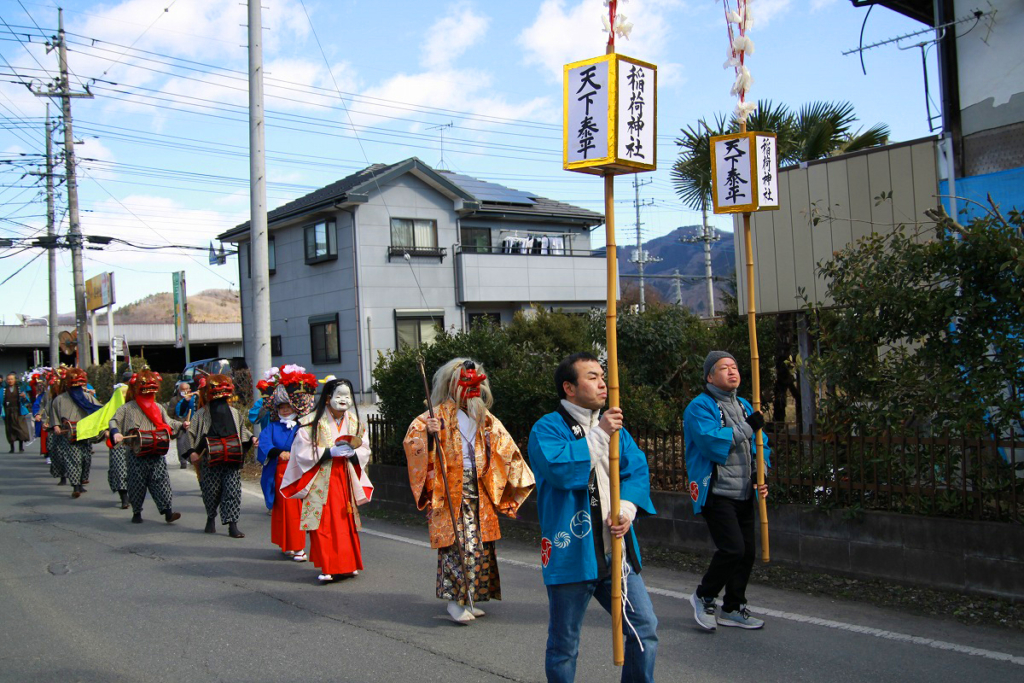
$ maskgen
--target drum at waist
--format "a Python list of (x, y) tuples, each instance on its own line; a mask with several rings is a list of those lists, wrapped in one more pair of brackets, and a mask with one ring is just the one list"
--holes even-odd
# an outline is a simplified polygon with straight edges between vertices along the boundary
[(212, 466), (241, 466), (243, 462), (243, 451), (238, 435), (232, 435), (225, 437), (206, 437), (208, 456), (207, 465)]
[(137, 457), (162, 457), (167, 454), (170, 444), (170, 430), (166, 428), (158, 430), (149, 430), (135, 429), (130, 431), (125, 440), (135, 440), (133, 447), (134, 452)]

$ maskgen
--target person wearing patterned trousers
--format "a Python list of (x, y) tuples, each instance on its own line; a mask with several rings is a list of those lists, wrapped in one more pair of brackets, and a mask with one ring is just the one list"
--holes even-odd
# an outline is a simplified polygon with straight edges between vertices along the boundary
[(202, 476), (199, 483), (208, 519), (216, 518), (219, 508), (221, 524), (230, 525), (237, 524), (240, 516), (241, 488), (240, 470), (227, 466), (205, 466), (202, 472)]
[(53, 428), (54, 433), (59, 436), (63, 454), (65, 473), (73, 489), (72, 498), (78, 498), (85, 492), (84, 485), (89, 483), (92, 454), (91, 442), (86, 439), (74, 440), (76, 430), (74, 425), (84, 418), (94, 413), (102, 407), (93, 396), (84, 390), (88, 380), (85, 371), (78, 368), (68, 368), (60, 386), (60, 392), (50, 403), (48, 421)]
[[(117, 447), (125, 441), (129, 450), (126, 456), (128, 497), (133, 509), (132, 523), (142, 523), (142, 508), (148, 490), (167, 524), (176, 521), (181, 515), (172, 509), (172, 493), (165, 458), (168, 443), (183, 429), (188, 429), (188, 422), (183, 423), (169, 417), (165, 409), (153, 400), (163, 378), (147, 368), (131, 375), (125, 396), (126, 402), (118, 408), (109, 424), (110, 441)], [(143, 449), (143, 435), (152, 440), (152, 444)], [(161, 454), (158, 443), (166, 444)]]
[(192, 446), (185, 454), (196, 467), (207, 515), (206, 533), (215, 533), (217, 512), (219, 507), (222, 523), (228, 525), (230, 538), (241, 538), (245, 536), (238, 527), (241, 504), (241, 492), (240, 471), (244, 454), (257, 443), (238, 410), (228, 404), (228, 400), (234, 393), (234, 383), (227, 375), (215, 374), (204, 377), (205, 382), (199, 390), (199, 407), (192, 419), (188, 431)]
[(166, 517), (178, 514), (172, 512), (172, 504), (173, 496), (170, 484), (165, 458), (160, 456), (148, 457), (139, 457), (129, 453), (126, 459), (127, 485), (127, 496), (133, 510), (133, 514), (141, 520), (141, 514), (148, 490), (159, 512)]
[(66, 443), (63, 436), (51, 431), (47, 438), (47, 442), (50, 461), (50, 473), (53, 478), (59, 478), (58, 485), (67, 485), (67, 480), (66, 469), (64, 463), (64, 444)]
[(127, 465), (128, 449), (123, 443), (115, 446), (109, 449), (108, 483), (112, 493), (118, 494), (120, 498), (121, 509), (127, 509), (129, 506), (129, 501), (127, 495)]

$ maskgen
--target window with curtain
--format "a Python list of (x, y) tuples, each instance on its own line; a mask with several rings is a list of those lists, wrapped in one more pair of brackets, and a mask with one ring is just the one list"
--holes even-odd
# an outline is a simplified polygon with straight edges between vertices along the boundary
[(413, 315), (405, 314), (396, 312), (395, 328), (396, 332), (396, 345), (398, 349), (409, 347), (415, 348), (423, 344), (431, 343), (437, 338), (437, 326), (443, 326), (444, 322), (443, 310), (439, 310), (433, 314), (428, 313)]
[(437, 236), (437, 225), (435, 220), (419, 219), (391, 218), (391, 246), (405, 248), (413, 250), (436, 250), (438, 245)]

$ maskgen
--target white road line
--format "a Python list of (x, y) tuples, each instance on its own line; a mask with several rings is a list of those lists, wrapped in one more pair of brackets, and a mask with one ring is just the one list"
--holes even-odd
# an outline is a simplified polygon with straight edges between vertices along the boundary
[[(949, 642), (864, 626), (771, 609), (750, 605), (751, 612), (779, 619), (855, 633), (883, 639), (917, 645), (1024, 666), (1024, 657)], [(368, 529), (364, 526), (362, 533), (394, 541), (425, 548), (431, 547), (428, 542), (399, 535)], [(655, 587), (647, 586), (648, 593), (688, 602), (689, 594)], [(500, 563), (540, 571), (541, 565), (502, 557)], [(262, 494), (249, 490), (243, 486), (244, 493), (262, 498)]]

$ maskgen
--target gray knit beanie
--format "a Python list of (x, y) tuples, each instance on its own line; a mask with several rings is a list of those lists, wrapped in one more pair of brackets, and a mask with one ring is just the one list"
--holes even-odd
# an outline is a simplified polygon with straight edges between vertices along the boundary
[(705, 359), (703, 368), (704, 372), (703, 377), (706, 380), (708, 376), (712, 371), (717, 362), (724, 358), (732, 359), (735, 363), (736, 359), (733, 355), (725, 351), (716, 350), (710, 352)]

